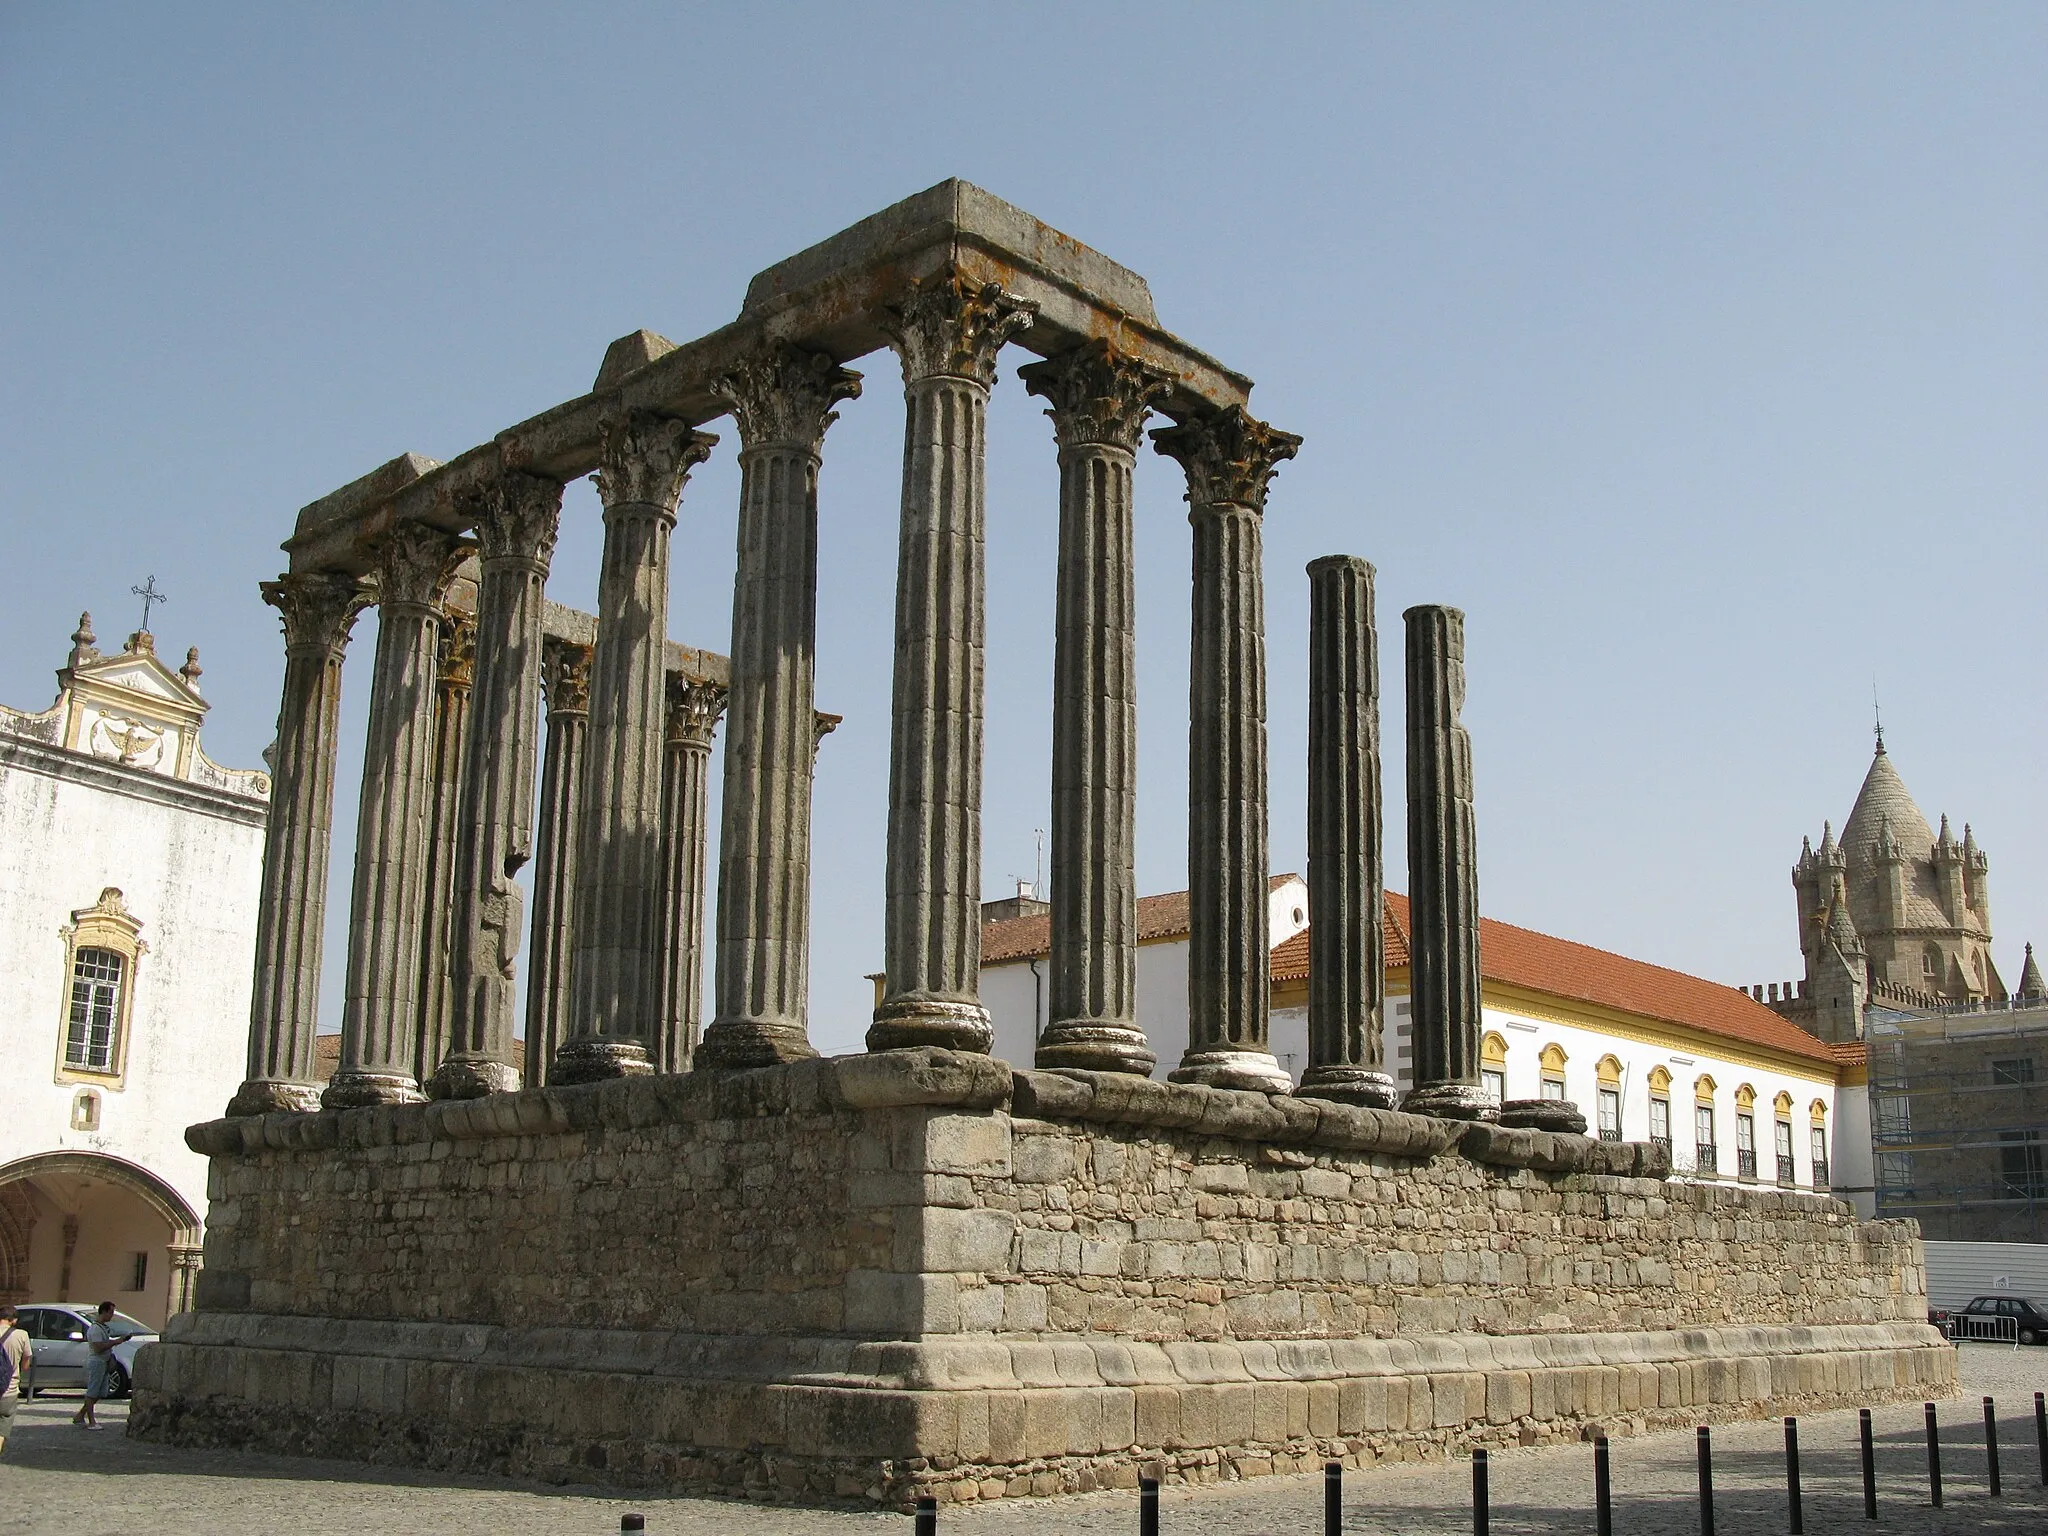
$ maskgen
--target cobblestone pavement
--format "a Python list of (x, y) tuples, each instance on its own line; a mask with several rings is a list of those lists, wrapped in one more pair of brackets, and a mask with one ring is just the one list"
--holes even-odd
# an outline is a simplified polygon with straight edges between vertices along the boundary
[[(652, 1536), (860, 1536), (910, 1530), (907, 1517), (694, 1498), (612, 1498), (587, 1489), (543, 1489), (496, 1479), (456, 1479), (342, 1462), (188, 1451), (129, 1441), (122, 1404), (103, 1405), (107, 1429), (95, 1435), (69, 1426), (76, 1399), (68, 1394), (23, 1405), (0, 1467), (0, 1534), (62, 1532), (66, 1536), (226, 1536), (242, 1532), (434, 1533), (438, 1536), (605, 1536), (629, 1509), (644, 1512)], [(1854, 1411), (1814, 1415), (1800, 1421), (1806, 1532), (2048, 1532), (2048, 1510), (2032, 1419), (2032, 1393), (2048, 1389), (2048, 1351), (1968, 1345), (1961, 1356), (1964, 1397), (1940, 1404), (1947, 1506), (1929, 1508), (1921, 1409), (1911, 1404), (1876, 1410), (1881, 1519), (1873, 1526), (1862, 1519)], [(1507, 1536), (1593, 1531), (1591, 1450), (1573, 1446), (1498, 1452), (1491, 1465), (1493, 1532)], [(1162, 1493), (1162, 1536), (1320, 1536), (1320, 1478), (1276, 1477)], [(1470, 1531), (1469, 1462), (1393, 1466), (1346, 1476), (1346, 1536)], [(1699, 1530), (1693, 1436), (1682, 1432), (1612, 1442), (1616, 1536), (1690, 1536)], [(1713, 1439), (1718, 1530), (1744, 1536), (1786, 1531), (1781, 1428), (1770, 1421), (1716, 1427)], [(944, 1510), (941, 1528), (995, 1536), (1135, 1532), (1136, 1495), (1101, 1494), (1050, 1501), (1016, 1500)], [(2005, 1494), (1987, 1497), (1980, 1397), (1998, 1398)]]

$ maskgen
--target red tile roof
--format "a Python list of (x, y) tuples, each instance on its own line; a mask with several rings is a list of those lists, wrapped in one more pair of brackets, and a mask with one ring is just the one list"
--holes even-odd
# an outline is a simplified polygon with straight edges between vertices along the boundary
[[(1048, 916), (1030, 916), (992, 921), (983, 923), (982, 954), (984, 966), (1046, 956), (1050, 950), (1050, 925)], [(1189, 931), (1189, 893), (1184, 890), (1140, 898), (1137, 903), (1138, 938), (1140, 942), (1186, 936)], [(1277, 890), (1299, 876), (1290, 873), (1270, 877), (1268, 890)]]

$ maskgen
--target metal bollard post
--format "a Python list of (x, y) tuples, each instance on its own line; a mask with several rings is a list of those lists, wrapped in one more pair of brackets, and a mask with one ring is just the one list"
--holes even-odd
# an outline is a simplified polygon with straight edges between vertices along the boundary
[(1324, 1463), (1324, 1536), (1340, 1536), (1342, 1519), (1342, 1464), (1334, 1461)]
[(1943, 1494), (1938, 1429), (1935, 1404), (1931, 1401), (1924, 1404), (1924, 1408), (1931, 1504), (1937, 1508), (1943, 1506)]
[(1488, 1455), (1484, 1449), (1474, 1449), (1472, 1464), (1473, 1496), (1473, 1526), (1474, 1536), (1489, 1536), (1490, 1525)]
[(1797, 1418), (1793, 1416), (1787, 1416), (1783, 1419), (1788, 1497), (1789, 1529), (1791, 1536), (1803, 1536), (1803, 1512)]
[(645, 1518), (643, 1514), (636, 1512), (628, 1512), (621, 1516), (620, 1531), (624, 1533), (645, 1532)]
[(1877, 1492), (1871, 1410), (1862, 1408), (1859, 1412), (1859, 1432), (1864, 1493), (1864, 1511), (1866, 1520), (1878, 1519)]
[(931, 1496), (918, 1497), (915, 1506), (915, 1536), (936, 1536), (938, 1523), (937, 1504), (936, 1498)]
[(1612, 1536), (1612, 1515), (1609, 1447), (1607, 1436), (1601, 1434), (1594, 1442), (1595, 1493), (1596, 1499), (1596, 1536)]
[(1989, 1496), (1998, 1497), (2002, 1494), (1998, 1433), (1994, 1397), (1986, 1395), (1982, 1400), (1984, 1420)]
[(2037, 1391), (2034, 1395), (2035, 1414), (2041, 1483), (2048, 1487), (2048, 1395)]
[(1701, 1536), (1714, 1536), (1714, 1521), (1711, 1452), (1711, 1435), (1709, 1426), (1702, 1425), (1697, 1428), (1697, 1462)]
[(1160, 1523), (1159, 1502), (1159, 1480), (1152, 1478), (1140, 1478), (1139, 1536), (1159, 1536)]

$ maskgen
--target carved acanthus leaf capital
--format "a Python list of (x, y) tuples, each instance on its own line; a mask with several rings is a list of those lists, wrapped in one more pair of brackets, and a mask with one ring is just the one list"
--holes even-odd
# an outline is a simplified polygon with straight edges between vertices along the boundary
[(1047, 399), (1059, 446), (1066, 448), (1085, 445), (1108, 446), (1135, 453), (1150, 406), (1170, 390), (1172, 378), (1157, 368), (1115, 352), (1106, 341), (1096, 341), (1021, 368), (1019, 374), (1030, 393)]
[(289, 573), (261, 586), (262, 598), (280, 612), (288, 651), (317, 650), (339, 655), (345, 648), (356, 616), (373, 600), (374, 590), (370, 584), (352, 575), (328, 572)]
[(1188, 474), (1187, 499), (1192, 506), (1235, 506), (1262, 513), (1268, 487), (1280, 463), (1295, 456), (1303, 440), (1250, 416), (1241, 407), (1234, 407), (1151, 433), (1156, 451), (1177, 460)]
[(513, 560), (531, 562), (546, 570), (558, 537), (563, 485), (553, 480), (514, 470), (504, 472), (487, 483), (458, 494), (457, 506), (464, 519), (473, 524), (484, 561)]
[(550, 716), (565, 714), (588, 714), (591, 664), (594, 650), (590, 647), (546, 636), (543, 642), (542, 681), (547, 711)]
[(901, 302), (877, 315), (877, 325), (890, 339), (901, 360), (906, 384), (940, 376), (967, 379), (986, 389), (993, 388), (998, 352), (1010, 339), (1036, 322), (1038, 305), (1007, 293), (996, 283), (976, 285), (954, 272), (913, 284)]
[(433, 608), (442, 600), (461, 562), (476, 547), (474, 542), (424, 523), (408, 521), (396, 524), (376, 545), (377, 600), (380, 607)]
[(670, 673), (667, 680), (666, 741), (673, 746), (709, 750), (719, 720), (727, 706), (728, 690), (717, 684), (691, 678), (679, 673)]
[(743, 445), (749, 449), (772, 445), (800, 447), (815, 455), (821, 451), (823, 435), (838, 415), (831, 408), (838, 402), (859, 397), (862, 375), (838, 365), (826, 354), (801, 349), (779, 340), (711, 383), (712, 392), (730, 407), (738, 421)]
[(717, 435), (697, 431), (684, 421), (635, 409), (607, 419), (601, 426), (600, 466), (594, 477), (603, 506), (651, 505), (672, 517), (691, 469), (706, 461), (718, 440)]
[(452, 611), (445, 614), (439, 653), (439, 682), (446, 688), (468, 690), (473, 684), (477, 625), (474, 615)]

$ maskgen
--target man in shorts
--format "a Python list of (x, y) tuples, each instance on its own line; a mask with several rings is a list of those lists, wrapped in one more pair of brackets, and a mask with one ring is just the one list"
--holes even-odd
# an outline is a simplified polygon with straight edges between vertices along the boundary
[(95, 1413), (97, 1403), (108, 1395), (108, 1376), (114, 1345), (132, 1338), (134, 1334), (114, 1334), (111, 1326), (116, 1310), (114, 1302), (102, 1301), (96, 1310), (95, 1318), (87, 1333), (88, 1355), (84, 1404), (71, 1422), (85, 1428), (98, 1429)]
[(32, 1353), (32, 1346), (26, 1332), (18, 1326), (17, 1311), (13, 1305), (0, 1305), (0, 1450), (4, 1450), (5, 1440), (11, 1434), (19, 1393), (24, 1389)]

